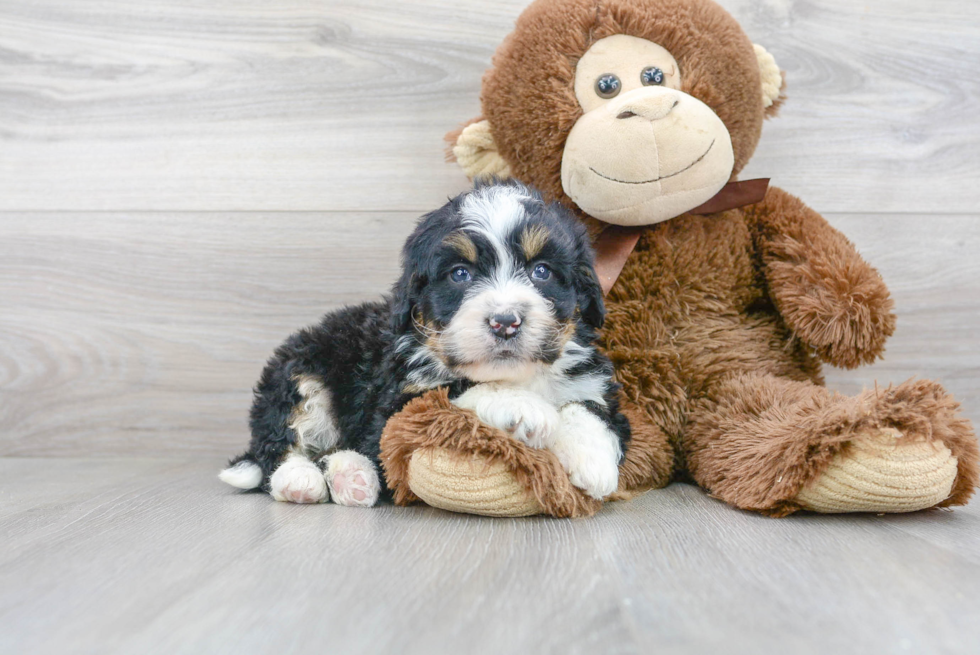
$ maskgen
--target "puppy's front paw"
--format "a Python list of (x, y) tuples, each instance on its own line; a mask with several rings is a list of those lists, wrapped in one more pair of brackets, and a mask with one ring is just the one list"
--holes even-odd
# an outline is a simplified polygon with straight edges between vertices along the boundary
[(587, 495), (600, 500), (614, 492), (618, 486), (618, 464), (621, 453), (618, 437), (597, 417), (580, 405), (570, 404), (561, 410), (561, 423), (549, 448), (558, 458), (573, 485), (583, 490)]
[(616, 491), (618, 484), (618, 467), (615, 461), (610, 461), (600, 453), (586, 449), (569, 449), (562, 452), (555, 452), (564, 468), (568, 472), (571, 483), (593, 498), (600, 500)]
[(474, 411), (482, 422), (509, 433), (515, 438), (530, 446), (539, 448), (547, 446), (560, 422), (558, 411), (549, 403), (533, 392), (487, 384), (483, 384), (472, 388), (454, 401), (457, 406)]
[(497, 426), (510, 433), (516, 439), (532, 447), (543, 448), (549, 443), (560, 421), (558, 413), (551, 405), (541, 402), (518, 400), (517, 402), (506, 404), (499, 409), (501, 422), (507, 426)]
[(318, 467), (308, 459), (300, 455), (292, 454), (275, 470), (270, 479), (270, 492), (274, 499), (278, 501), (304, 504), (325, 502), (327, 498), (327, 487), (322, 473)]
[(367, 457), (354, 451), (347, 450), (334, 453), (324, 458), (325, 468), (323, 476), (329, 488), (330, 496), (334, 503), (346, 506), (373, 506), (377, 501), (380, 491), (380, 481), (375, 467)]

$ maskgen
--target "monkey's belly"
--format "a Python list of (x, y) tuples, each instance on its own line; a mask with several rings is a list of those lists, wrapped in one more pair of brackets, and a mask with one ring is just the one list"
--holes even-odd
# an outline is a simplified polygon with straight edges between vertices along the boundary
[(710, 313), (694, 313), (685, 320), (668, 324), (658, 321), (658, 312), (651, 308), (647, 312), (633, 304), (626, 311), (610, 302), (610, 319), (599, 343), (615, 365), (617, 379), (623, 386), (627, 397), (637, 401), (655, 416), (660, 427), (671, 434), (683, 425), (683, 416), (689, 403), (709, 392), (719, 382), (734, 375), (745, 374), (764, 374), (823, 384), (819, 362), (797, 341), (775, 313), (739, 313), (733, 310)]

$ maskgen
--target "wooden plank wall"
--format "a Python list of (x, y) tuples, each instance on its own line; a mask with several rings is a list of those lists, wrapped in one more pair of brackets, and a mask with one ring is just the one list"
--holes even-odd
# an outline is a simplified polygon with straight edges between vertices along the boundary
[[(432, 0), (398, 3), (380, 0), (249, 0), (142, 2), (135, 0), (5, 0), (0, 7), (0, 455), (228, 455), (245, 444), (249, 390), (265, 359), (282, 337), (334, 306), (379, 296), (394, 277), (397, 251), (416, 217), (467, 186), (461, 172), (443, 161), (442, 134), (478, 113), (479, 80), (495, 48), (524, 5), (524, 1)], [(830, 385), (848, 392), (913, 376), (942, 378), (961, 400), (969, 417), (980, 420), (980, 268), (976, 255), (980, 248), (980, 4), (965, 0), (821, 0), (724, 0), (753, 39), (769, 48), (787, 73), (789, 100), (766, 130), (746, 176), (767, 176), (823, 213), (880, 269), (896, 295), (900, 323), (884, 362), (857, 372), (829, 372)]]

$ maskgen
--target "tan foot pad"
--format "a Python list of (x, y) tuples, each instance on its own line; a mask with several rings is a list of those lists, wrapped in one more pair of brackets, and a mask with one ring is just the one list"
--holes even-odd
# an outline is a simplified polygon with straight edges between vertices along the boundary
[(412, 492), (429, 505), (451, 511), (492, 516), (510, 517), (527, 516), (542, 513), (543, 508), (532, 494), (516, 480), (512, 473), (500, 462), (489, 464), (479, 458), (464, 459), (448, 450), (437, 448), (421, 448), (412, 453), (408, 469), (409, 481)]
[(932, 507), (949, 497), (957, 474), (957, 459), (942, 442), (908, 441), (896, 429), (886, 428), (875, 434), (853, 442), (849, 448), (834, 459), (827, 470), (799, 493), (796, 499), (802, 508), (824, 513), (871, 512), (895, 513), (915, 511)]

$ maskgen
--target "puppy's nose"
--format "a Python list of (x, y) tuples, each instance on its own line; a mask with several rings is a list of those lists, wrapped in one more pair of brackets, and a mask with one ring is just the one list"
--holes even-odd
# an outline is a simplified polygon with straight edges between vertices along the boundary
[(510, 339), (517, 335), (521, 324), (521, 319), (515, 314), (510, 313), (506, 314), (497, 314), (489, 319), (489, 325), (491, 330), (496, 337), (504, 339)]

